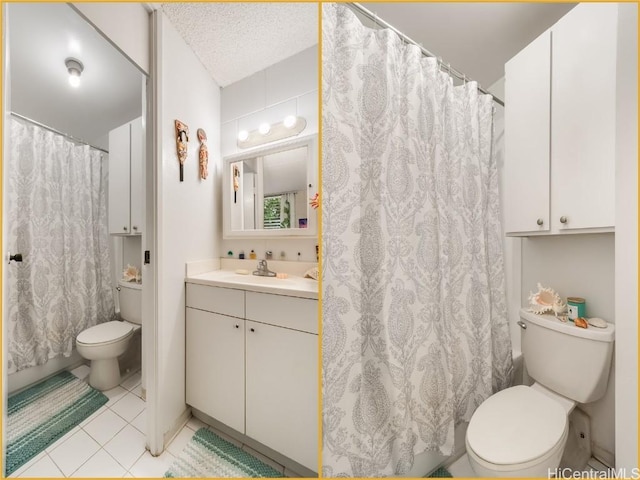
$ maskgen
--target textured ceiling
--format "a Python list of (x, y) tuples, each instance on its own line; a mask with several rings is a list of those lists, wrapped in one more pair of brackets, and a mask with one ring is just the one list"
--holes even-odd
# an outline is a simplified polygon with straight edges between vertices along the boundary
[[(488, 87), (504, 75), (504, 64), (512, 57), (576, 5), (575, 3), (495, 2), (460, 3), (436, 2), (414, 3), (362, 3), (365, 7), (434, 54), (468, 77), (479, 82), (483, 87)], [(362, 22), (369, 26), (375, 26), (370, 22)]]
[(223, 87), (253, 74), (318, 43), (318, 5), (314, 3), (272, 3), (266, 2), (244, 3), (226, 3), (204, 2), (202, 3), (162, 3), (162, 9), (177, 30), (201, 61), (218, 84)]

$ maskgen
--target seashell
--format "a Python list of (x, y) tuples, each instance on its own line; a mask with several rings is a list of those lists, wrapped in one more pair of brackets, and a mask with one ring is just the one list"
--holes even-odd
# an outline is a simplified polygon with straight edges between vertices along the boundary
[(565, 312), (567, 306), (559, 297), (554, 303), (552, 306), (552, 309), (556, 317), (557, 317)]
[(589, 325), (599, 328), (607, 328), (608, 325), (606, 321), (602, 319), (597, 317), (592, 317), (594, 318), (590, 318), (586, 321), (588, 321)]
[(141, 280), (141, 276), (139, 271), (136, 267), (129, 264), (127, 264), (127, 266), (123, 272), (123, 279), (128, 282), (137, 281), (139, 282)]
[(528, 311), (538, 314), (545, 314), (543, 313), (554, 311), (554, 305), (562, 306), (562, 301), (560, 297), (553, 289), (544, 287), (539, 283), (537, 284), (538, 290), (536, 293), (531, 292), (528, 299), (529, 303)]
[(588, 324), (585, 318), (581, 317), (579, 317), (574, 320), (574, 322), (575, 326), (583, 328), (588, 328)]
[(566, 315), (556, 315), (556, 319), (557, 317), (561, 322), (566, 323), (568, 320), (568, 316)]

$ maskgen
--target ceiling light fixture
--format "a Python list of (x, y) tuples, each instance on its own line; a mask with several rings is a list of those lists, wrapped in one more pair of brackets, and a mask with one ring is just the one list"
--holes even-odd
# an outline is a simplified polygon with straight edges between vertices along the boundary
[(80, 77), (84, 67), (81, 61), (77, 59), (69, 57), (65, 60), (65, 64), (67, 68), (69, 75), (69, 82), (71, 86), (76, 87), (80, 86)]

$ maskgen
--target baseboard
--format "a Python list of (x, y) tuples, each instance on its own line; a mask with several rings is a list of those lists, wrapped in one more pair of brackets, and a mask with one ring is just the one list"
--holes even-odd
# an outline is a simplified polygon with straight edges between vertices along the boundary
[(186, 424), (191, 416), (191, 410), (188, 406), (183, 412), (177, 419), (174, 423), (170, 429), (163, 434), (163, 446), (162, 450), (163, 452), (170, 443), (177, 435)]

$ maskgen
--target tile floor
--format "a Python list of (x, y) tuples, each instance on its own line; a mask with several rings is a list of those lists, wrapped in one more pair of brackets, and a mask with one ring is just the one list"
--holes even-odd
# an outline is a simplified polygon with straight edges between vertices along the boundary
[[(104, 392), (110, 400), (90, 417), (13, 473), (9, 478), (55, 478), (70, 477), (97, 478), (116, 477), (161, 478), (197, 430), (202, 427), (209, 428), (223, 438), (238, 446), (289, 477), (301, 477), (283, 466), (209, 426), (194, 417), (190, 418), (187, 423), (173, 439), (161, 456), (153, 457), (145, 448), (146, 409), (145, 403), (141, 398), (141, 372), (135, 372), (114, 389)], [(90, 367), (82, 366), (72, 371), (78, 378), (87, 379)]]
[[(141, 398), (141, 372), (135, 372), (114, 389), (104, 392), (110, 400), (91, 416), (11, 475), (15, 477), (162, 477), (179, 451), (173, 448), (174, 453), (164, 452), (160, 457), (153, 457), (145, 450), (145, 403)], [(78, 377), (84, 379), (88, 377), (89, 367), (82, 366), (72, 371)], [(197, 428), (192, 422), (189, 431), (193, 434)]]
[[(467, 453), (465, 454), (449, 466), (446, 467), (453, 477), (458, 478), (477, 478), (477, 476), (473, 470), (469, 461)], [(587, 464), (585, 471), (590, 472), (593, 476), (583, 476), (578, 478), (605, 478), (597, 474), (600, 472), (605, 472), (608, 468), (596, 459), (592, 457)]]

